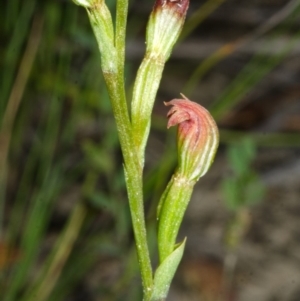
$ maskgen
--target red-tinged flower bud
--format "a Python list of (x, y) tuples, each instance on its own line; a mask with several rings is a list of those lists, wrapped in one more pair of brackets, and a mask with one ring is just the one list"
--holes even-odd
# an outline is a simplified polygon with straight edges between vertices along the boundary
[(169, 56), (174, 45), (178, 38), (184, 23), (187, 11), (189, 4), (189, 0), (156, 0), (149, 21), (147, 28), (147, 36), (146, 40), (147, 46), (147, 51), (148, 55), (153, 55), (162, 56), (163, 61), (167, 60)]
[(173, 106), (168, 113), (168, 128), (172, 126), (178, 125), (178, 173), (184, 176), (189, 180), (197, 180), (206, 173), (213, 161), (219, 142), (219, 134), (217, 126), (213, 118), (207, 110), (200, 105), (187, 99), (182, 95), (185, 99), (174, 99), (164, 104), (168, 106), (173, 104)]

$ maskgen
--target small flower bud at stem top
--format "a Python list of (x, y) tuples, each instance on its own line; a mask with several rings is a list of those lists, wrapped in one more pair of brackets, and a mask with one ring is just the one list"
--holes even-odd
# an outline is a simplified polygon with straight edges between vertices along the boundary
[(206, 173), (213, 161), (219, 142), (219, 135), (217, 126), (213, 118), (207, 110), (198, 104), (189, 100), (183, 96), (185, 99), (174, 99), (164, 104), (168, 106), (173, 105), (167, 115), (169, 119), (168, 124), (168, 128), (175, 125), (178, 125), (178, 154), (179, 158), (178, 169), (178, 173), (183, 175), (190, 180), (197, 180)]
[(153, 55), (157, 54), (158, 56), (162, 56), (164, 61), (167, 60), (174, 45), (178, 38), (184, 23), (187, 11), (189, 4), (189, 0), (157, 0), (152, 11), (147, 28), (147, 37), (146, 41), (147, 45), (147, 52)]

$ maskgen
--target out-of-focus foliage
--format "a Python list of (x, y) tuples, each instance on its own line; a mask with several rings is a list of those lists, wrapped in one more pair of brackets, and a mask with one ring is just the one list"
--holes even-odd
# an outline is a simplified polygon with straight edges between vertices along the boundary
[[(135, 258), (130, 246), (130, 222), (117, 136), (108, 97), (102, 78), (97, 47), (86, 15), (72, 2), (53, 1), (39, 2), (32, 0), (24, 2), (15, 0), (6, 3), (1, 11), (1, 92), (1, 147), (0, 160), (3, 167), (1, 171), (1, 250), (6, 254), (1, 265), (1, 278), (0, 282), (1, 300), (76, 300), (81, 291), (87, 291), (86, 279), (105, 262), (115, 261), (119, 272), (106, 282), (101, 280), (90, 289), (93, 298), (97, 296), (122, 295), (121, 291), (128, 291), (128, 296), (138, 293), (136, 289), (126, 290), (136, 272), (134, 260), (123, 261), (123, 258)], [(129, 271), (126, 279), (119, 276), (124, 269)], [(114, 0), (109, 6), (114, 8)], [(105, 272), (99, 275), (105, 277)]]
[(227, 157), (234, 174), (223, 180), (222, 187), (226, 204), (227, 207), (232, 210), (238, 210), (243, 207), (247, 207), (262, 200), (264, 195), (264, 187), (257, 174), (251, 165), (256, 155), (256, 150), (252, 140), (246, 139), (229, 147)]

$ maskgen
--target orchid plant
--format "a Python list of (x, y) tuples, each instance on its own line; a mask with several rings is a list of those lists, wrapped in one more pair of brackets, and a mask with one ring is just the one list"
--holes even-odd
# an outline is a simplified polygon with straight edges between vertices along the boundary
[(168, 114), (168, 127), (178, 125), (178, 166), (160, 199), (157, 210), (158, 230), (157, 236), (159, 256), (159, 265), (153, 272), (147, 241), (147, 235), (143, 202), (143, 171), (145, 156), (145, 149), (149, 134), (152, 110), (164, 67), (179, 36), (184, 23), (190, 0), (156, 0), (148, 22), (146, 37), (146, 50), (144, 58), (138, 70), (134, 86), (130, 109), (127, 106), (124, 78), (126, 23), (127, 23), (128, 0), (117, 0), (115, 26), (112, 20), (111, 14), (104, 0), (74, 0), (75, 3), (86, 8), (99, 48), (101, 59), (101, 67), (109, 94), (116, 123), (124, 161), (124, 170), (136, 247), (142, 280), (144, 301), (152, 301), (165, 300), (172, 280), (183, 254), (185, 241), (176, 244), (176, 239), (185, 210), (190, 200), (195, 183), (206, 173), (214, 158), (218, 146), (219, 136), (217, 126), (213, 118), (206, 109), (182, 95), (182, 99), (174, 99), (164, 104), (172, 107)]

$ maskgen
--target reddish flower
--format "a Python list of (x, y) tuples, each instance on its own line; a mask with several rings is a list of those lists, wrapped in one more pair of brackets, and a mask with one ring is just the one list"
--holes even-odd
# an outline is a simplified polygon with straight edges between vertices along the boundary
[(217, 126), (213, 118), (205, 108), (198, 104), (191, 101), (182, 95), (185, 99), (174, 99), (164, 104), (167, 106), (173, 105), (167, 116), (169, 118), (167, 127), (178, 125), (178, 157), (179, 162), (178, 167), (178, 172), (185, 176), (190, 180), (197, 180), (206, 173), (213, 161), (219, 142), (219, 134)]

